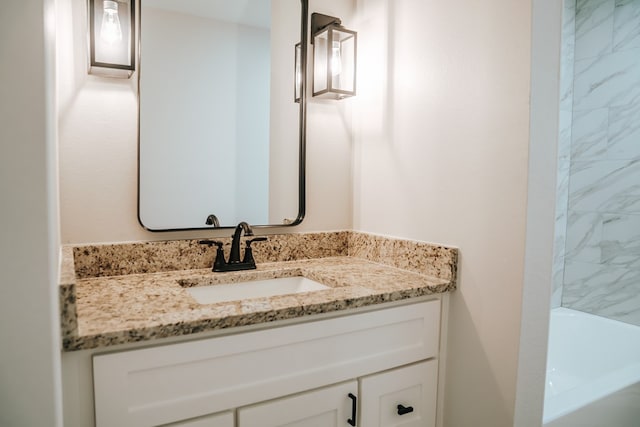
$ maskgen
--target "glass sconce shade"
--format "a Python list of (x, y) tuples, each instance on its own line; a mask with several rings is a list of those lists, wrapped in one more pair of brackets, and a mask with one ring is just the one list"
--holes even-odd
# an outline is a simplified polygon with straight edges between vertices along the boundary
[(89, 73), (106, 76), (127, 78), (131, 76), (135, 68), (135, 0), (88, 0), (89, 12)]
[[(312, 18), (312, 32), (316, 26), (321, 27), (313, 33), (314, 56), (313, 96), (322, 98), (339, 99), (356, 95), (356, 69), (357, 33), (340, 26), (340, 19), (313, 13)], [(330, 22), (322, 27), (322, 22)]]

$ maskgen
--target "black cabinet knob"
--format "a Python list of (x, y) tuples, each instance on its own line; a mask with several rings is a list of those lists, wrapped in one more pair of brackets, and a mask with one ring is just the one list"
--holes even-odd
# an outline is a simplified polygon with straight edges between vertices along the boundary
[(397, 406), (397, 411), (398, 415), (404, 415), (410, 413), (414, 411), (414, 408), (411, 406), (405, 407), (404, 405), (400, 404), (398, 405)]

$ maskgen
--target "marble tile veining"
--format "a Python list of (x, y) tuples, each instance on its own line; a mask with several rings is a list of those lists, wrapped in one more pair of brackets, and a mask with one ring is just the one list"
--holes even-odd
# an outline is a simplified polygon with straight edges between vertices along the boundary
[[(640, 195), (640, 0), (575, 0), (575, 36), (573, 74), (573, 85), (570, 91), (566, 85), (561, 85), (562, 96), (560, 110), (564, 112), (569, 92), (572, 96), (571, 143), (568, 191), (564, 188), (563, 162), (567, 157), (565, 147), (559, 149), (559, 171), (554, 262), (554, 304), (557, 299), (557, 290), (562, 289), (562, 305), (568, 307), (640, 325), (640, 303), (638, 299), (640, 262)], [(570, 66), (570, 14), (572, 0), (565, 0), (563, 23), (563, 55), (561, 71), (565, 76)], [(566, 227), (562, 227), (561, 208), (567, 206)], [(566, 133), (562, 128), (568, 119), (561, 115), (561, 144)], [(566, 238), (564, 248), (558, 247), (564, 231)], [(564, 269), (559, 261), (564, 254)]]
[(595, 264), (575, 262), (567, 262), (565, 273), (565, 279), (562, 303), (565, 306), (629, 323), (640, 325), (640, 269), (632, 269), (602, 264)]
[[(609, 119), (607, 151), (607, 158), (612, 159), (629, 159), (640, 158), (640, 101), (634, 104), (631, 104), (620, 107), (611, 107), (609, 114)], [(640, 55), (640, 50), (637, 51)]]
[(640, 269), (640, 215), (634, 215), (572, 212), (570, 217), (567, 238), (566, 258), (570, 261), (576, 261), (586, 263), (614, 265)]
[(577, 60), (601, 55), (612, 51), (612, 38), (614, 19), (615, 0), (576, 0), (576, 7), (575, 31), (576, 41), (575, 56)]
[(575, 50), (575, 28), (576, 24), (575, 17), (576, 0), (563, 0), (563, 13), (562, 17), (563, 21), (562, 30), (562, 46), (561, 67), (560, 92), (561, 96), (560, 103), (560, 110), (572, 112), (572, 98), (573, 82)]
[(617, 51), (636, 48), (640, 48), (640, 3), (636, 0), (615, 0), (614, 20), (613, 49)]
[(618, 52), (576, 61), (575, 65), (574, 86), (574, 111), (586, 110), (607, 107), (620, 106), (640, 102), (640, 48), (630, 51)]
[(601, 245), (602, 239), (603, 215), (599, 213), (587, 212), (571, 211), (568, 220), (565, 258), (568, 260), (597, 263), (601, 262), (602, 256), (602, 250)]
[(600, 159), (605, 157), (607, 150), (609, 118), (609, 110), (605, 108), (582, 111), (576, 111), (573, 116), (572, 123), (573, 128), (572, 132), (571, 153), (571, 160), (576, 161), (583, 160)]
[(620, 266), (640, 271), (640, 215), (606, 214), (603, 217), (601, 250), (602, 250), (601, 262), (611, 265)]
[[(63, 347), (66, 351), (100, 347), (288, 319), (452, 291), (456, 288), (457, 249), (437, 245), (348, 232), (269, 236), (272, 246), (267, 246), (261, 256), (276, 261), (259, 262), (256, 270), (222, 273), (212, 273), (209, 268), (192, 268), (202, 263), (196, 257), (200, 248), (191, 241), (157, 242), (146, 244), (103, 245), (66, 248), (63, 253), (69, 266), (75, 264), (80, 268), (70, 284), (61, 283), (61, 299), (70, 302), (62, 307)], [(198, 304), (184, 287), (222, 284), (269, 278), (303, 276), (327, 285), (329, 289), (305, 293), (255, 298), (211, 304)], [(163, 264), (163, 257), (185, 254), (186, 260), (169, 259)], [(347, 256), (350, 251), (364, 256)], [(294, 250), (294, 244), (308, 245)], [(142, 261), (134, 258), (141, 255), (145, 256)]]
[(575, 162), (572, 166), (570, 182), (571, 192), (569, 202), (569, 209), (579, 211), (632, 213), (636, 214), (640, 213), (640, 159), (628, 161), (622, 160), (615, 160)]

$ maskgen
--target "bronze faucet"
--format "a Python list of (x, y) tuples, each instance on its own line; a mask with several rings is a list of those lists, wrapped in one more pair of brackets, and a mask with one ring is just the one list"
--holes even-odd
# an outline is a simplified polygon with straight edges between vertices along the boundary
[(243, 231), (245, 236), (253, 236), (253, 232), (250, 226), (247, 222), (242, 221), (236, 227), (232, 239), (232, 243), (228, 263), (225, 259), (223, 247), (223, 243), (219, 241), (209, 240), (202, 240), (198, 243), (205, 244), (209, 246), (216, 245), (217, 247), (216, 257), (213, 266), (212, 271), (217, 272), (223, 272), (256, 269), (256, 265), (252, 252), (251, 243), (258, 241), (266, 241), (268, 237), (256, 237), (246, 241), (246, 245), (245, 249), (244, 258), (240, 261), (240, 241)]

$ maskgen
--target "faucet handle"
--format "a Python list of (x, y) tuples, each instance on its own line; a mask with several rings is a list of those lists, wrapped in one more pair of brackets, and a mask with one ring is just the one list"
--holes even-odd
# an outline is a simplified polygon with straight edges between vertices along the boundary
[(246, 245), (243, 263), (247, 264), (255, 268), (255, 260), (253, 256), (251, 244), (254, 242), (259, 241), (264, 241), (268, 240), (267, 237), (256, 237), (254, 238), (246, 241)]
[(198, 244), (203, 244), (209, 246), (209, 247), (214, 245), (217, 246), (216, 255), (212, 268), (212, 271), (225, 271), (226, 264), (224, 252), (223, 247), (223, 242), (212, 240), (200, 240)]
[(202, 244), (209, 246), (209, 247), (215, 245), (219, 248), (222, 248), (223, 244), (223, 242), (212, 240), (201, 240), (197, 243)]
[(246, 248), (250, 248), (252, 243), (254, 242), (261, 241), (266, 241), (269, 239), (266, 237), (256, 237), (252, 239), (246, 241)]

